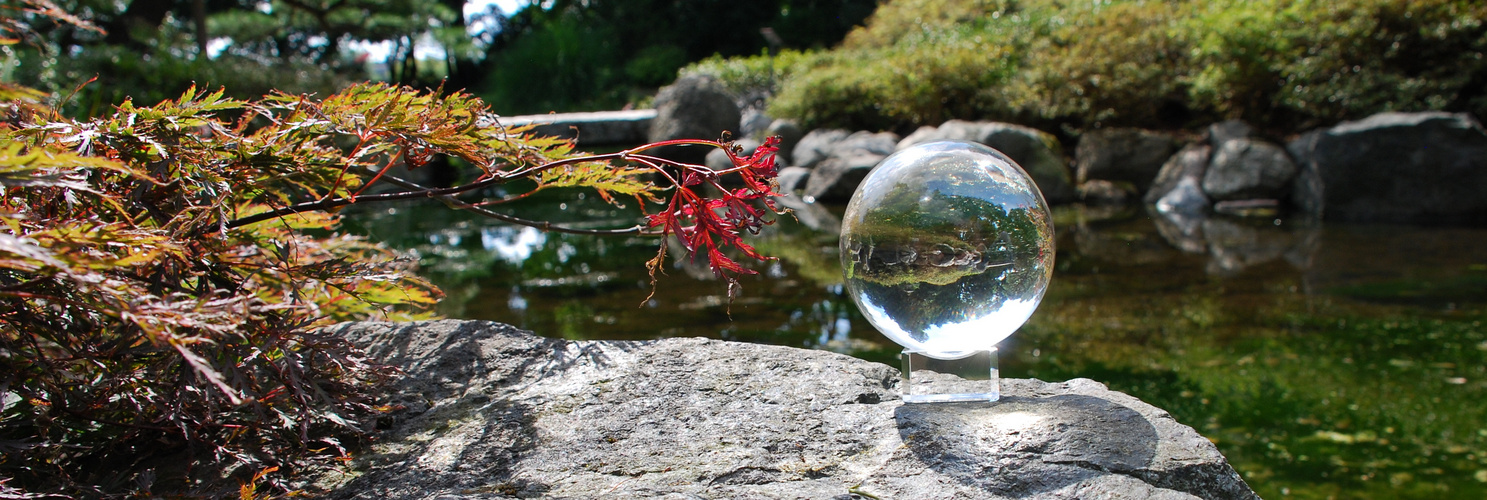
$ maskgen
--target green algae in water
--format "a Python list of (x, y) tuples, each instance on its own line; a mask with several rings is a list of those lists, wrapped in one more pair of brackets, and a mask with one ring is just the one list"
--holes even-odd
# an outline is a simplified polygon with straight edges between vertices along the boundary
[[(1140, 210), (1088, 210), (1054, 212), (1060, 230), (1056, 274), (1040, 307), (1020, 332), (1000, 345), (1002, 376), (1056, 381), (1086, 376), (1160, 407), (1209, 438), (1263, 498), (1417, 498), (1434, 500), (1487, 498), (1487, 306), (1487, 294), (1478, 293), (1487, 265), (1487, 230), (1472, 228), (1344, 225), (1306, 228), (1292, 222), (1253, 224), (1257, 250), (1274, 240), (1290, 245), (1263, 258), (1244, 258), (1247, 267), (1215, 273), (1214, 254), (1184, 252), (1166, 241)], [(348, 212), (377, 239), (421, 255), (423, 271), (449, 293), (444, 312), (451, 317), (502, 321), (546, 335), (566, 334), (591, 340), (696, 336), (830, 350), (892, 365), (900, 348), (876, 332), (847, 298), (838, 262), (836, 231), (811, 231), (787, 216), (751, 242), (782, 261), (754, 264), (760, 275), (744, 276), (743, 293), (728, 306), (723, 286), (708, 270), (678, 257), (651, 298), (643, 262), (655, 254), (655, 239), (594, 237), (526, 231), (431, 204)], [(567, 196), (527, 199), (520, 213), (536, 219), (546, 212), (575, 222), (602, 219), (612, 228), (634, 224), (634, 218), (593, 199), (576, 201)]]

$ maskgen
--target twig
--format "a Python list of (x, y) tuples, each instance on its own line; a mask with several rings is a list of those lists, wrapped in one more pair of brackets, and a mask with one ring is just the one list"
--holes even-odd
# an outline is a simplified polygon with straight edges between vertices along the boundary
[[(680, 163), (675, 161), (639, 153), (662, 146), (687, 145), (721, 146), (717, 142), (697, 139), (682, 139), (648, 144), (615, 153), (570, 158), (507, 172), (496, 171), (492, 176), (468, 184), (446, 188), (430, 188), (394, 176), (384, 175), (386, 168), (375, 172), (365, 165), (358, 166), (361, 173), (373, 176), (373, 183), (379, 178), (410, 191), (372, 195), (329, 198), (297, 204), (228, 221), (222, 226), (227, 230), (293, 214), (314, 211), (326, 211), (358, 203), (428, 198), (438, 199), (452, 207), (510, 223), (560, 233), (601, 235), (658, 234), (645, 231), (645, 225), (638, 224), (627, 228), (613, 229), (584, 229), (555, 225), (548, 221), (536, 221), (499, 213), (482, 208), (482, 204), (460, 201), (454, 195), (473, 191), (519, 179), (525, 178), (542, 171), (581, 163), (611, 161), (630, 161), (644, 165), (659, 173), (674, 185), (680, 187), (682, 182), (666, 172), (664, 167), (669, 166), (715, 179), (718, 173), (701, 166)], [(351, 169), (342, 169), (342, 176)]]

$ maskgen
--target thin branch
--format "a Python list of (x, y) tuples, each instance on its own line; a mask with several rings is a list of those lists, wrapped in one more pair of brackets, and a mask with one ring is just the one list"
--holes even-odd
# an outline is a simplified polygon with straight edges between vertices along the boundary
[[(435, 196), (452, 208), (464, 210), (484, 216), (520, 225), (538, 228), (547, 231), (576, 234), (613, 235), (639, 234), (643, 235), (660, 234), (644, 232), (644, 225), (638, 225), (627, 228), (604, 230), (574, 228), (563, 226), (556, 226), (546, 221), (534, 221), (498, 213), (483, 208), (478, 204), (464, 203), (451, 195)], [(385, 176), (384, 180), (397, 186), (413, 190), (426, 190), (430, 188), (393, 176)]]
[[(337, 197), (301, 203), (228, 221), (224, 226), (228, 229), (239, 227), (297, 213), (312, 211), (323, 211), (363, 202), (391, 201), (424, 198), (439, 198), (480, 189), (513, 180), (507, 176), (489, 178), (469, 184), (447, 188), (435, 188), (419, 187), (412, 191), (361, 196), (354, 198)], [(393, 179), (389, 175), (386, 179)]]
[[(577, 234), (619, 235), (632, 234), (662, 234), (644, 232), (645, 226), (639, 224), (627, 228), (602, 230), (574, 228), (554, 225), (547, 221), (536, 221), (498, 213), (482, 208), (480, 204), (464, 203), (453, 196), (518, 179), (525, 178), (542, 171), (582, 163), (612, 161), (631, 161), (645, 165), (658, 172), (679, 188), (680, 182), (665, 172), (663, 166), (669, 166), (696, 173), (715, 179), (718, 174), (710, 169), (638, 153), (658, 147), (672, 145), (701, 145), (717, 147), (727, 147), (715, 141), (691, 139), (680, 139), (650, 144), (615, 153), (570, 158), (507, 172), (496, 170), (494, 176), (468, 184), (446, 188), (432, 188), (384, 174), (387, 167), (379, 171), (373, 171), (365, 166), (360, 166), (361, 172), (405, 188), (410, 191), (373, 195), (329, 198), (297, 204), (228, 221), (223, 227), (229, 229), (240, 227), (284, 216), (311, 211), (326, 211), (357, 203), (427, 198), (439, 199), (449, 206), (499, 220), (549, 231)], [(343, 168), (342, 176), (351, 169)]]

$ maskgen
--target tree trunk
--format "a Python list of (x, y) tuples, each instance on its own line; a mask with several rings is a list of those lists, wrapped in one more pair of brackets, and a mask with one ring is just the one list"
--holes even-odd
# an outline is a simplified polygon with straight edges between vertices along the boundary
[(134, 33), (153, 33), (158, 31), (166, 16), (176, 5), (176, 1), (154, 0), (133, 0), (123, 13), (103, 27), (107, 31), (106, 42), (111, 44), (127, 46), (136, 49), (143, 49), (148, 46), (140, 40), (134, 38)]
[(209, 57), (208, 51), (209, 37), (207, 22), (206, 7), (205, 0), (192, 0), (192, 15), (195, 27), (195, 35), (198, 51), (197, 59), (203, 59)]

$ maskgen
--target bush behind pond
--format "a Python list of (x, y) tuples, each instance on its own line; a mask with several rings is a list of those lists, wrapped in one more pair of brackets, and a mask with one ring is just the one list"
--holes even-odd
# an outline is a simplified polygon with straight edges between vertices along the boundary
[(785, 54), (771, 61), (768, 57), (713, 59), (685, 68), (682, 73), (710, 73), (743, 87), (774, 75), (777, 95), (770, 108), (774, 115), (802, 120), (807, 127), (828, 126), (862, 129), (899, 128), (956, 118), (1007, 120), (1035, 125), (1183, 127), (1224, 118), (1239, 118), (1279, 132), (1291, 132), (1383, 111), (1449, 110), (1487, 115), (1487, 4), (1458, 0), (1401, 0), (1157, 2), (1112, 1), (1063, 3), (1046, 0), (975, 2), (967, 0), (897, 0), (884, 4), (840, 46), (830, 51)]

